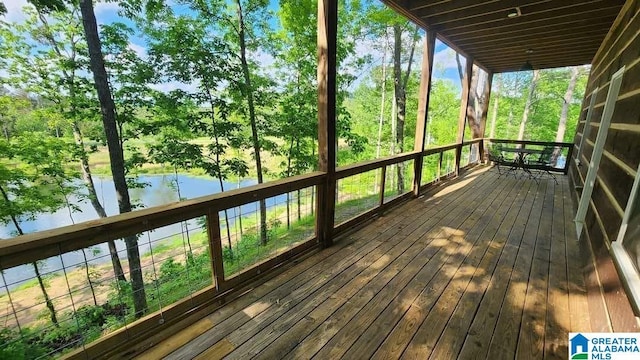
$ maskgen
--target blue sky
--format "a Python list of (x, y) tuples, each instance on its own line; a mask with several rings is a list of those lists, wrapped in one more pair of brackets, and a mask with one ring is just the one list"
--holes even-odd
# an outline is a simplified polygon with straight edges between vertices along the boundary
[[(455, 52), (442, 43), (437, 40), (435, 52), (434, 75), (438, 78), (445, 78), (451, 80), (456, 87), (460, 89), (460, 85), (455, 58)], [(127, 21), (118, 16), (118, 5), (114, 2), (98, 2), (95, 6), (96, 17), (99, 24), (110, 23), (118, 21), (127, 23)], [(20, 22), (25, 19), (21, 9), (27, 4), (27, 0), (10, 0), (4, 2), (7, 8), (7, 13), (5, 19), (10, 22)], [(380, 52), (375, 50), (370, 43), (362, 43), (357, 45), (357, 51), (361, 54), (371, 54), (374, 60), (380, 64), (382, 56)], [(144, 56), (146, 52), (144, 40), (139, 38), (132, 38), (130, 41), (130, 48)], [(263, 67), (268, 67), (272, 65), (274, 60), (270, 55), (263, 53), (252, 54), (261, 63)], [(157, 85), (158, 90), (171, 90), (179, 87), (184, 89), (185, 84), (169, 83)], [(416, 49), (416, 60), (414, 64), (414, 69), (419, 69), (421, 59), (422, 43)], [(274, 5), (274, 10), (277, 10)]]

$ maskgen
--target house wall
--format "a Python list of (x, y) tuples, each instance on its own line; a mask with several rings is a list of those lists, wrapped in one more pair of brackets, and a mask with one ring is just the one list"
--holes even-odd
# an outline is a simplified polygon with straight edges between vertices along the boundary
[[(638, 320), (634, 315), (609, 252), (610, 243), (616, 239), (640, 159), (640, 0), (628, 0), (625, 4), (593, 60), (580, 119), (574, 143), (574, 155), (569, 174), (571, 184), (576, 188), (572, 194), (577, 206), (598, 131), (610, 82), (611, 76), (624, 65), (626, 68), (606, 142), (584, 227), (580, 241), (585, 267), (585, 273), (593, 331), (640, 331)], [(585, 121), (591, 95), (598, 88), (589, 132), (579, 160), (582, 165), (576, 165), (577, 149), (584, 133)]]

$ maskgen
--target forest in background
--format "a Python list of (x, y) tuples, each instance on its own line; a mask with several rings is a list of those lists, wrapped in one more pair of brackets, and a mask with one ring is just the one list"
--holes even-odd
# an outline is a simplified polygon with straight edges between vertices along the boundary
[[(64, 208), (71, 214), (80, 208), (68, 199), (79, 198), (91, 204), (97, 217), (107, 217), (92, 182), (97, 173), (114, 178), (120, 214), (145, 204), (131, 204), (129, 189), (146, 185), (136, 180), (141, 173), (193, 174), (218, 180), (222, 191), (226, 180), (248, 178), (261, 182), (310, 172), (317, 168), (316, 2), (311, 0), (282, 0), (278, 3), (261, 0), (198, 1), (127, 0), (119, 2), (119, 21), (98, 25), (92, 1), (34, 0), (24, 10), (25, 20), (18, 23), (2, 21), (0, 27), (0, 164), (0, 220), (18, 236), (24, 233), (20, 222)], [(338, 166), (413, 150), (424, 32), (375, 1), (343, 0), (339, 2), (338, 77)], [(588, 71), (586, 67), (495, 74), (485, 137), (550, 141), (572, 141)], [(427, 124), (427, 148), (456, 142), (460, 95), (460, 79), (465, 60), (440, 43), (438, 47), (450, 61), (436, 64)], [(149, 312), (136, 236), (126, 239), (128, 271), (119, 259), (114, 243), (109, 245), (114, 276), (128, 285), (132, 320)], [(47, 279), (39, 274), (43, 264), (32, 263), (48, 319), (55, 331), (60, 323), (54, 304), (47, 294)], [(269, 244), (266, 205), (261, 201), (255, 240), (264, 247)], [(487, 74), (475, 67), (473, 102), (478, 112), (486, 98), (479, 92)], [(406, 171), (398, 165), (396, 183), (401, 193)], [(64, 340), (46, 339), (47, 346)], [(145, 43), (142, 49), (132, 41)], [(473, 137), (468, 127), (466, 139)]]

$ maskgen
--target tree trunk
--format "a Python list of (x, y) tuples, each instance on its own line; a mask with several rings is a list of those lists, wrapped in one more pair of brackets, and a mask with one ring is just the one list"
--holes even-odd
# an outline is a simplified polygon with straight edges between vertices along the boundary
[[(115, 187), (120, 213), (130, 212), (132, 208), (125, 175), (123, 150), (121, 145), (115, 113), (115, 106), (112, 96), (104, 63), (92, 0), (80, 0), (80, 7), (85, 35), (88, 47), (91, 67), (98, 96), (100, 102), (103, 124), (109, 150), (110, 166)], [(125, 240), (127, 250), (135, 316), (140, 318), (147, 310), (147, 305), (137, 240), (137, 236), (127, 236)]]
[(533, 76), (529, 87), (529, 91), (525, 105), (520, 125), (518, 135), (518, 140), (524, 140), (524, 134), (530, 110), (533, 100), (535, 93), (536, 86), (539, 79), (539, 70), (535, 69), (537, 70), (533, 70)]
[(500, 93), (502, 84), (502, 74), (498, 73), (497, 76), (496, 89), (494, 96), (494, 104), (493, 104), (491, 121), (490, 130), (490, 138), (495, 138), (495, 127), (497, 119), (498, 111), (498, 106), (500, 97)]
[[(214, 99), (210, 89), (207, 86), (206, 91), (210, 105), (211, 111), (211, 115), (212, 133), (214, 137), (214, 141), (217, 150), (218, 149), (220, 148), (220, 142), (219, 140), (215, 117)], [(220, 187), (220, 192), (225, 192), (224, 186), (221, 162), (220, 157), (220, 153), (216, 150), (215, 155), (215, 161), (217, 172), (216, 176), (218, 179)], [(231, 233), (229, 222), (228, 211), (226, 208), (224, 211), (225, 221), (228, 243), (229, 251), (232, 252)]]
[[(81, 152), (81, 157), (80, 155), (82, 178), (87, 189), (90, 202), (97, 214), (101, 218), (106, 218), (107, 216), (105, 209), (99, 201), (92, 177), (87, 155), (85, 149), (82, 135), (78, 123), (73, 121), (72, 125), (75, 143), (79, 148)], [(107, 241), (115, 277), (119, 281), (126, 281), (126, 279), (120, 259), (118, 255), (116, 246), (114, 240)]]
[[(257, 179), (259, 184), (263, 183), (262, 165), (261, 161), (260, 148), (261, 148), (258, 133), (253, 91), (248, 63), (246, 56), (246, 39), (244, 19), (242, 5), (240, 0), (236, 0), (238, 23), (238, 36), (240, 48), (240, 56), (241, 64), (244, 80), (244, 91), (247, 98), (252, 135), (252, 139), (257, 175)], [(260, 240), (262, 245), (266, 245), (267, 241), (266, 210), (266, 203), (264, 199), (259, 200), (260, 212)]]
[[(381, 92), (381, 101), (379, 117), (376, 150), (376, 159), (380, 157), (381, 153), (381, 139), (382, 135), (385, 104), (386, 90), (386, 57), (388, 45), (388, 39), (387, 28), (385, 28), (385, 39), (382, 58), (382, 69)], [(382, 183), (379, 178), (379, 174), (377, 171), (374, 186), (374, 191), (384, 191), (380, 188)]]
[[(410, 75), (416, 41), (415, 40), (419, 28), (416, 26), (415, 31), (412, 35), (410, 53), (405, 73), (403, 78), (401, 69), (402, 61), (401, 57), (402, 43), (402, 27), (398, 24), (393, 26), (394, 36), (394, 92), (396, 103), (396, 128), (395, 137), (396, 147), (395, 151), (401, 153), (404, 151), (404, 130), (406, 115), (406, 89)], [(405, 168), (404, 163), (398, 163), (396, 168), (397, 174), (397, 182), (396, 186), (398, 195), (404, 193), (404, 174)]]
[[(294, 143), (294, 136), (291, 136), (289, 149), (287, 157), (287, 161), (286, 176), (287, 178), (291, 177), (291, 168), (292, 154)], [(290, 208), (291, 194), (290, 192), (287, 192), (286, 197), (286, 209), (287, 225), (287, 229), (290, 229), (291, 222), (290, 218), (291, 210)]]
[[(39, 271), (39, 268), (37, 262), (33, 262), (32, 265), (39, 285), (45, 301), (45, 304), (49, 312), (52, 323), (57, 327), (59, 327), (55, 308), (49, 296), (43, 279)], [(19, 235), (25, 235), (19, 223), (17, 218), (13, 215), (11, 215), (11, 219)], [(10, 203), (10, 200), (6, 191), (0, 186), (0, 192), (5, 202)]]
[[(563, 142), (566, 129), (566, 124), (569, 110), (571, 102), (573, 97), (573, 93), (576, 85), (579, 73), (579, 67), (573, 67), (571, 71), (571, 76), (565, 93), (563, 99), (563, 103), (562, 107), (558, 126), (555, 139), (555, 142)], [(555, 147), (551, 160), (551, 164), (555, 165), (559, 156), (561, 151), (561, 147)]]
[(477, 88), (479, 80), (479, 72), (477, 67), (472, 67), (471, 80), (470, 84), (467, 108), (467, 120), (471, 134), (472, 139), (483, 137), (483, 134), (481, 134), (480, 117), (478, 115), (478, 111), (480, 108), (480, 98), (477, 92)]

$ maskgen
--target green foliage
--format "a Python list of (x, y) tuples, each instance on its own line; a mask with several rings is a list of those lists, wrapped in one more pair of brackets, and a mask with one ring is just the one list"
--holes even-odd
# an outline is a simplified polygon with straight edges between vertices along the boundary
[(24, 329), (22, 333), (13, 330), (9, 328), (3, 327), (0, 331), (0, 359), (22, 360), (39, 358), (47, 354), (47, 349), (40, 344), (27, 341), (33, 336), (31, 331), (28, 329)]
[[(564, 101), (563, 97), (567, 89), (571, 72), (571, 68), (540, 70), (540, 77), (534, 95), (530, 114), (525, 130), (525, 140), (555, 141), (561, 111)], [(501, 74), (501, 90), (493, 92), (489, 109), (493, 109), (493, 104), (497, 99), (499, 104), (495, 126), (495, 138), (514, 139), (518, 136), (518, 131), (528, 93), (528, 89), (532, 74), (525, 72), (514, 73)], [(564, 141), (571, 142), (574, 136), (587, 78), (587, 69), (579, 68), (578, 80), (570, 102)], [(492, 120), (490, 115), (487, 121), (487, 136), (489, 136), (490, 124)]]
[(68, 164), (73, 162), (77, 159), (74, 145), (64, 140), (43, 136), (18, 137), (10, 141), (0, 140), (0, 190), (2, 194), (2, 200), (0, 204), (0, 222), (5, 223), (13, 222), (17, 231), (21, 232), (18, 219), (34, 219), (40, 212), (53, 212), (60, 208), (67, 206), (66, 197), (78, 189), (72, 180), (78, 178), (78, 173), (68, 168)]

